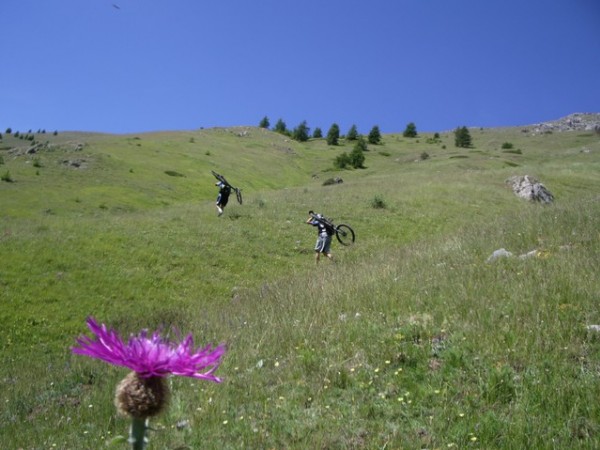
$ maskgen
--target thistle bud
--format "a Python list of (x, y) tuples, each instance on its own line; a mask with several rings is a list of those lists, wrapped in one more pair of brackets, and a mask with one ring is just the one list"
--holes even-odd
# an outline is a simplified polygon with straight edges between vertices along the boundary
[(146, 378), (142, 377), (136, 372), (130, 372), (117, 386), (115, 398), (115, 405), (119, 413), (127, 417), (140, 418), (147, 418), (159, 414), (168, 402), (169, 396), (169, 389), (164, 377), (150, 377)]

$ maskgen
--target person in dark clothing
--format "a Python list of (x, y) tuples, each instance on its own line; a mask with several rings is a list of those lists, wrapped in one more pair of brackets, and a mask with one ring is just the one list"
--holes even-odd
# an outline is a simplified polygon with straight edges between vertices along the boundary
[(307, 224), (314, 226), (318, 228), (318, 235), (315, 247), (315, 259), (317, 264), (319, 263), (321, 254), (325, 254), (329, 260), (333, 261), (333, 256), (330, 250), (332, 239), (334, 232), (333, 228), (323, 220), (323, 216), (321, 214), (317, 214), (312, 211), (309, 211), (309, 217), (306, 221)]
[(217, 211), (219, 216), (223, 215), (223, 210), (227, 204), (231, 191), (231, 187), (227, 184), (220, 181), (215, 184), (219, 189), (219, 191), (216, 202)]

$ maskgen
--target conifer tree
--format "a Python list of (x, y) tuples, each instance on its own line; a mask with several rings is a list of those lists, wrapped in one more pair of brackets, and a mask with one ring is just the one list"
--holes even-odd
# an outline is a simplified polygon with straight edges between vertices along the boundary
[(330, 145), (338, 145), (340, 133), (339, 126), (335, 123), (333, 124), (332, 124), (328, 132), (327, 137), (327, 144)]
[(269, 120), (267, 116), (266, 116), (260, 121), (259, 126), (261, 128), (269, 129), (270, 124)]
[(357, 168), (363, 168), (365, 159), (364, 153), (362, 147), (358, 142), (354, 147), (349, 156), (352, 167)]
[(279, 119), (275, 125), (274, 130), (275, 132), (286, 135), (289, 133), (287, 129), (287, 127), (285, 123), (282, 119)]
[(368, 136), (368, 143), (376, 145), (379, 144), (381, 140), (381, 136), (379, 128), (376, 124), (375, 126), (373, 126)]
[(292, 138), (297, 141), (302, 142), (306, 142), (309, 138), (309, 128), (306, 121), (304, 121), (293, 130), (292, 134)]
[(362, 151), (366, 152), (369, 150), (368, 147), (367, 142), (363, 136), (361, 135), (359, 135), (357, 141), (355, 145), (355, 147), (360, 147)]
[(353, 124), (348, 132), (346, 136), (346, 139), (350, 141), (356, 140), (358, 137), (358, 133), (356, 125)]
[(417, 136), (417, 130), (416, 125), (412, 122), (410, 122), (406, 127), (403, 133), (403, 137), (413, 138)]
[(462, 148), (469, 148), (472, 146), (472, 142), (470, 134), (466, 126), (461, 127), (457, 127), (454, 132), (455, 136), (455, 146)]

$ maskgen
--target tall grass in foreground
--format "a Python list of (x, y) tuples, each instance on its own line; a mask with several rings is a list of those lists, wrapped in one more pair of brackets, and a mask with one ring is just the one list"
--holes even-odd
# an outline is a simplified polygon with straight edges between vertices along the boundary
[[(590, 448), (600, 446), (600, 335), (585, 326), (600, 323), (600, 278), (600, 199), (589, 198), (570, 205), (528, 208), (484, 226), (463, 227), (460, 231), (402, 247), (382, 249), (377, 254), (331, 264), (326, 261), (314, 270), (297, 270), (284, 279), (263, 284), (259, 289), (241, 289), (228, 304), (187, 305), (171, 309), (191, 329), (204, 331), (199, 340), (223, 338), (229, 346), (228, 355), (218, 373), (226, 379), (219, 387), (170, 378), (174, 394), (169, 410), (156, 420), (150, 448), (178, 449), (303, 448), (343, 449), (358, 448)], [(111, 400), (114, 386), (123, 374), (119, 370), (68, 355), (66, 348), (63, 356), (47, 366), (48, 373), (32, 380), (22, 376), (36, 361), (3, 360), (3, 382), (2, 441), (5, 448), (101, 448), (126, 430), (126, 421), (115, 417)], [(491, 252), (503, 246), (516, 256), (486, 263)], [(130, 329), (140, 319), (124, 318), (120, 325)], [(538, 257), (517, 258), (536, 248)]]

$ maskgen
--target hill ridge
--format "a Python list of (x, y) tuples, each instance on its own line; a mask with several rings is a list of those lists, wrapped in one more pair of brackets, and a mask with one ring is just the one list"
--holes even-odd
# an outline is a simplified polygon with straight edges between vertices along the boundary
[(600, 131), (600, 113), (583, 113), (579, 112), (577, 113), (573, 113), (559, 119), (528, 125), (534, 127), (533, 133), (563, 132), (568, 131)]

